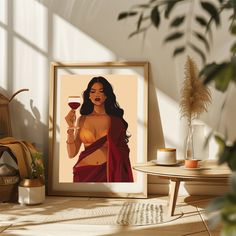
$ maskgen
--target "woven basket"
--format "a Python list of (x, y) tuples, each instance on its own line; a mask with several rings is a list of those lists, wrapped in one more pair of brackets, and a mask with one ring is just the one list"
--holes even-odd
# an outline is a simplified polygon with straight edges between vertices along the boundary
[(20, 179), (19, 176), (0, 176), (0, 202), (16, 202), (18, 197), (18, 184)]

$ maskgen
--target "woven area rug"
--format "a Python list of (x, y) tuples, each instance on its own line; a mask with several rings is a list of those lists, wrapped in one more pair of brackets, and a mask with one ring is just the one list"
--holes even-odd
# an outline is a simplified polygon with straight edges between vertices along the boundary
[(126, 225), (133, 226), (154, 224), (158, 224), (170, 221), (181, 217), (181, 214), (171, 217), (167, 217), (167, 206), (160, 203), (148, 202), (148, 200), (114, 200), (110, 199), (82, 200), (78, 198), (71, 198), (67, 199), (61, 198), (56, 198), (55, 200), (51, 201), (46, 200), (46, 202), (40, 205), (30, 206), (24, 206), (17, 204), (4, 203), (0, 204), (0, 227), (2, 222), (5, 223), (10, 223), (14, 226), (19, 226), (59, 222), (71, 224), (81, 224), (104, 225)]

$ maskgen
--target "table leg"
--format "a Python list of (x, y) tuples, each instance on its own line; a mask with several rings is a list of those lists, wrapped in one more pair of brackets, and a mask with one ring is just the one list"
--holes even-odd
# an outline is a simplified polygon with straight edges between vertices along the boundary
[(170, 182), (169, 199), (168, 215), (171, 216), (175, 215), (174, 214), (175, 209), (176, 205), (176, 203), (178, 195), (179, 188), (180, 184), (180, 180), (176, 179), (171, 179)]

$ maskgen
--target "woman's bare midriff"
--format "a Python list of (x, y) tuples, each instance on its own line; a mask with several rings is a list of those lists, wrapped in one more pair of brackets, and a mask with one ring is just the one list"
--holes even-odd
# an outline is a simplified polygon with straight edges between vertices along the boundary
[(78, 166), (96, 165), (100, 165), (106, 162), (107, 162), (107, 153), (108, 149), (107, 145), (105, 145), (86, 157), (78, 163)]

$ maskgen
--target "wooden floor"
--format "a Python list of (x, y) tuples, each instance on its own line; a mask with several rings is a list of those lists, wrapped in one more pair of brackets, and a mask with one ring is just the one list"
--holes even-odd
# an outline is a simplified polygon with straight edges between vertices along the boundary
[[(202, 196), (196, 196), (192, 197), (188, 196), (189, 197), (179, 197), (177, 204), (177, 211), (180, 210), (184, 213), (182, 217), (173, 221), (157, 225), (141, 226), (132, 227), (126, 226), (102, 225), (82, 225), (74, 224), (71, 222), (60, 222), (47, 224), (31, 225), (26, 223), (23, 227), (15, 227), (13, 225), (1, 232), (1, 218), (0, 221), (0, 236), (17, 236), (19, 235), (30, 236), (72, 236), (76, 235), (82, 236), (109, 235), (120, 236), (133, 235), (138, 236), (143, 235), (152, 236), (191, 236), (216, 236), (220, 235), (220, 226), (213, 229), (209, 229), (209, 224), (206, 218), (205, 209), (209, 202), (211, 201), (212, 197)], [(167, 203), (168, 199), (167, 197), (158, 197), (154, 196), (150, 198)], [(54, 198), (48, 197), (46, 201), (53, 201)], [(91, 201), (96, 201), (96, 198), (91, 198)], [(5, 224), (2, 221), (2, 226)], [(99, 199), (100, 203), (101, 199)]]

